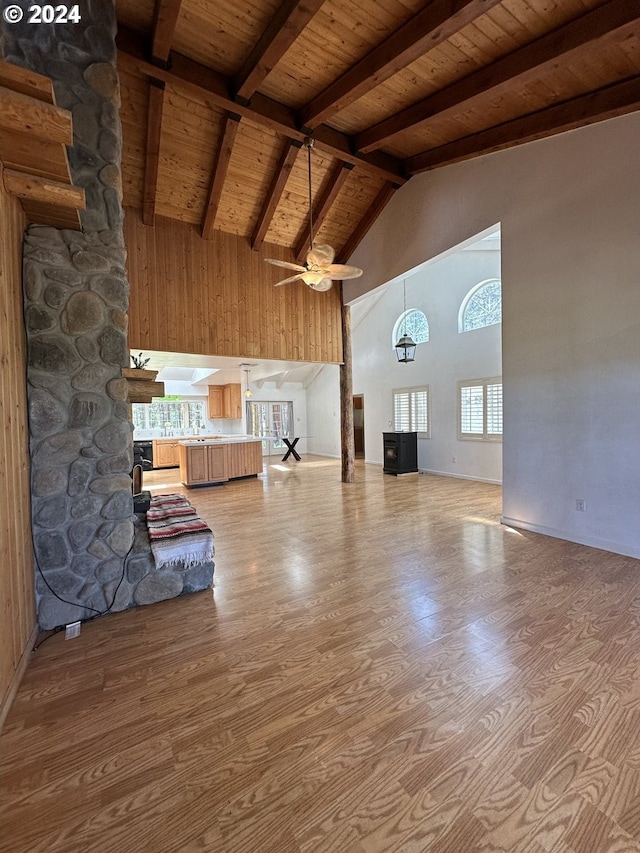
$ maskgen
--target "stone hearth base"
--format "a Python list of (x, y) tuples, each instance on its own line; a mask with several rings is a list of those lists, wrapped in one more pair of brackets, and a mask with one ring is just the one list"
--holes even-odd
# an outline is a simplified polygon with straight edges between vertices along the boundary
[[(214, 562), (210, 561), (199, 564), (187, 566), (180, 563), (157, 570), (151, 550), (145, 516), (140, 514), (136, 516), (134, 543), (131, 552), (126, 562), (125, 578), (116, 598), (115, 610), (120, 610), (139, 605), (150, 604), (177, 596), (210, 588), (213, 584)], [(130, 602), (124, 607), (118, 605), (119, 601)]]

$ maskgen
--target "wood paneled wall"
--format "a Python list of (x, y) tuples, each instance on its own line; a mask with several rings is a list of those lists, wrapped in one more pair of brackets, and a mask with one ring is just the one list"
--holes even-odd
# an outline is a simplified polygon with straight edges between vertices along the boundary
[(129, 342), (130, 348), (238, 357), (333, 363), (342, 362), (342, 349), (339, 287), (319, 294), (299, 282), (276, 288), (274, 283), (288, 276), (289, 271), (265, 263), (265, 257), (293, 260), (290, 250), (275, 246), (265, 246), (258, 252), (251, 251), (247, 238), (216, 231), (210, 240), (203, 240), (193, 225), (157, 217), (155, 227), (143, 226), (138, 210), (127, 209), (125, 219), (128, 273), (131, 286), (129, 318)]
[(5, 194), (0, 165), (0, 573), (0, 726), (4, 719), (27, 660), (37, 630), (34, 597), (34, 572), (30, 515), (29, 461), (25, 369), (26, 349), (23, 321), (22, 276), (22, 243), (26, 220), (18, 200)]

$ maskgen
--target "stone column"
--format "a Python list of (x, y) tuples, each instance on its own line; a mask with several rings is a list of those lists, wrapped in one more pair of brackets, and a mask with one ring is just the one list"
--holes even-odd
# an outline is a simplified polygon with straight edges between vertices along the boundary
[(31, 225), (24, 240), (24, 293), (28, 356), (27, 374), (32, 475), (33, 536), (38, 568), (36, 572), (39, 626), (44, 629), (89, 617), (108, 608), (118, 587), (114, 611), (132, 606), (134, 589), (125, 572), (125, 561), (135, 535), (130, 473), (132, 466), (132, 428), (128, 418), (126, 382), (121, 377), (121, 367), (129, 365), (126, 331), (129, 291), (126, 275), (120, 164), (122, 144), (115, 42), (116, 21), (113, 0), (87, 0), (79, 7), (83, 18), (78, 24), (3, 24), (3, 58), (52, 78), (58, 105), (73, 112), (74, 144), (68, 151), (73, 183), (85, 188), (88, 208), (81, 215), (83, 232)]

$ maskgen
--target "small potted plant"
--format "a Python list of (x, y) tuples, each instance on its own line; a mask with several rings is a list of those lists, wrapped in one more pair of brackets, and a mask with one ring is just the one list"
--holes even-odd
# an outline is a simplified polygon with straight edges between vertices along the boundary
[(130, 356), (133, 363), (134, 368), (137, 369), (143, 370), (149, 362), (151, 358), (143, 359), (143, 354), (141, 351), (138, 356), (132, 355)]

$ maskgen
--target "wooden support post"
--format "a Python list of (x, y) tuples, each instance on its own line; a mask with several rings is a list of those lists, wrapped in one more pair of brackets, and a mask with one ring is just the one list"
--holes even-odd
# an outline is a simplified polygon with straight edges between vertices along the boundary
[(340, 367), (340, 408), (341, 434), (342, 482), (351, 483), (355, 481), (355, 452), (353, 406), (352, 362), (351, 339), (351, 326), (350, 307), (342, 302), (342, 285), (341, 287), (341, 316), (343, 351), (343, 361)]

